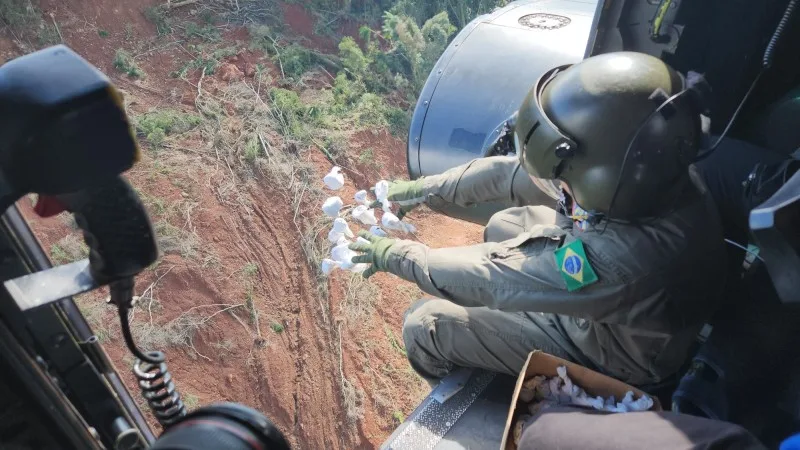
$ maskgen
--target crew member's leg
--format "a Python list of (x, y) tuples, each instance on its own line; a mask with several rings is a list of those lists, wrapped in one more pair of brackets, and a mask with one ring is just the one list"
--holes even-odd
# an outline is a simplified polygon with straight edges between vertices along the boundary
[(403, 337), (411, 366), (421, 375), (429, 380), (443, 377), (458, 367), (476, 367), (513, 375), (517, 375), (530, 352), (537, 349), (574, 362), (579, 353), (569, 340), (563, 337), (547, 316), (534, 313), (512, 313), (481, 307), (466, 308), (446, 300), (431, 299), (418, 301), (408, 310), (403, 327)]
[(523, 207), (515, 207), (506, 209), (493, 215), (488, 222), (484, 231), (484, 242), (501, 242), (515, 237), (521, 233), (530, 229), (533, 225), (540, 224), (554, 224), (556, 221), (556, 211), (546, 206), (527, 206)]
[(556, 405), (543, 410), (540, 414), (531, 418), (525, 426), (518, 446), (520, 450), (581, 449), (608, 450), (649, 449), (695, 449), (758, 450), (767, 448), (745, 429), (730, 423), (669, 412), (633, 412), (622, 414), (610, 414), (569, 406)]

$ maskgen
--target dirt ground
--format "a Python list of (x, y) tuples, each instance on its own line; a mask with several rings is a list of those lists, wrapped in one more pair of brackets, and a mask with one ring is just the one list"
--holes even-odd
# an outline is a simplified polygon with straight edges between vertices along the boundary
[[(275, 185), (258, 176), (240, 177), (218, 160), (197, 154), (204, 142), (182, 142), (186, 150), (168, 156), (145, 150), (143, 160), (127, 174), (133, 185), (148, 199), (154, 223), (165, 223), (179, 236), (192, 241), (191, 250), (167, 253), (158, 264), (137, 279), (137, 293), (141, 298), (132, 322), (156, 332), (179, 320), (192, 319), (194, 333), (185, 345), (166, 347), (169, 366), (189, 407), (221, 401), (241, 402), (265, 412), (299, 449), (376, 448), (427, 392), (427, 385), (412, 372), (405, 359), (401, 333), (403, 311), (423, 294), (414, 286), (388, 274), (378, 274), (367, 284), (339, 270), (321, 286), (300, 245), (302, 217), (321, 216), (320, 205), (306, 202), (294, 209)], [(178, 45), (151, 49), (135, 56), (147, 76), (138, 81), (123, 76), (111, 65), (116, 49), (152, 38), (157, 32), (142, 12), (153, 0), (112, 1), (108, 0), (44, 0), (39, 4), (46, 18), (55, 20), (66, 43), (108, 75), (124, 91), (129, 109), (136, 113), (166, 107), (194, 112), (200, 74), (190, 73), (185, 80), (169, 76), (192, 56)], [(405, 142), (385, 131), (356, 133), (344, 158), (347, 186), (336, 194), (352, 204), (352, 194), (380, 180), (406, 176)], [(422, 210), (408, 217), (419, 228), (418, 239), (431, 247), (455, 246), (480, 241), (481, 228)], [(113, 313), (100, 304), (102, 294), (79, 302), (104, 334), (105, 349), (138, 399), (130, 368), (132, 360), (122, 342)], [(210, 91), (225, 84), (225, 70), (247, 78), (253, 64), (260, 63), (278, 79), (275, 66), (263, 55), (248, 49), (246, 29), (225, 29), (223, 39), (241, 50), (226, 60), (231, 66), (203, 82)], [(30, 198), (19, 203), (45, 249), (62, 248), (78, 235), (66, 216), (43, 220), (33, 216)], [(306, 37), (318, 51), (336, 51), (335, 41), (313, 36), (313, 18), (298, 4), (284, 5), (284, 16), (291, 30)], [(315, 166), (319, 183), (331, 164), (314, 148), (302, 150), (301, 157)], [(25, 52), (5, 29), (0, 40), (0, 55), (7, 59)], [(358, 157), (366, 149), (374, 150), (374, 160), (363, 164)], [(257, 312), (254, 323), (243, 306), (251, 302)]]

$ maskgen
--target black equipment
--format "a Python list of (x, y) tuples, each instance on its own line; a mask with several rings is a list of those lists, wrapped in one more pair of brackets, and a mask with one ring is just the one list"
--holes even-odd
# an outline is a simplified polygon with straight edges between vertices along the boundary
[[(64, 45), (23, 56), (0, 67), (0, 202), (5, 213), (0, 220), (0, 271), (4, 288), (0, 290), (0, 413), (15, 418), (0, 426), (0, 442), (15, 448), (204, 449), (289, 449), (287, 442), (271, 422), (255, 410), (236, 404), (211, 405), (188, 414), (161, 351), (139, 351), (132, 337), (128, 322), (133, 300), (134, 277), (157, 260), (158, 250), (151, 222), (135, 191), (120, 175), (137, 161), (140, 154), (119, 94), (104, 75)], [(137, 358), (133, 369), (146, 402), (166, 432), (158, 441), (72, 300), (73, 295), (109, 285), (111, 303), (117, 306), (126, 345)], [(29, 193), (39, 194), (36, 212), (46, 216), (65, 211), (72, 212), (90, 250), (89, 259), (53, 268), (13, 202)]]

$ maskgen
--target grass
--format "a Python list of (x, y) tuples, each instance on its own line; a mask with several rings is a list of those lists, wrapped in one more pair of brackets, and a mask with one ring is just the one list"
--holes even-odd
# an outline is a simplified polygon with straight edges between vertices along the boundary
[(68, 227), (72, 231), (77, 231), (79, 228), (74, 216), (74, 215), (68, 212), (61, 212), (58, 216), (62, 223)]
[(354, 385), (348, 378), (342, 376), (340, 389), (341, 388), (343, 399), (343, 404), (347, 421), (352, 425), (363, 419), (363, 400), (365, 395), (363, 390)]
[(351, 323), (357, 323), (368, 318), (373, 311), (374, 303), (378, 302), (380, 298), (380, 291), (378, 287), (368, 279), (364, 279), (360, 274), (352, 273), (347, 280), (345, 288), (345, 297), (341, 304), (341, 310), (346, 322)]
[(224, 339), (224, 340), (218, 342), (214, 342), (210, 345), (216, 348), (222, 352), (229, 352), (235, 347), (235, 343), (232, 341), (228, 339)]
[(219, 48), (208, 51), (204, 45), (190, 45), (189, 48), (196, 51), (194, 59), (185, 64), (178, 70), (172, 74), (176, 78), (184, 78), (189, 72), (197, 70), (202, 71), (207, 75), (213, 74), (224, 58), (236, 55), (239, 49), (233, 47), (229, 47)]
[(388, 326), (385, 326), (385, 332), (391, 348), (399, 353), (404, 357), (407, 357), (407, 351)]
[(37, 33), (37, 37), (38, 43), (42, 46), (51, 46), (62, 42), (62, 40), (56, 25), (54, 24), (50, 24), (46, 22), (42, 22), (41, 27)]
[(406, 416), (400, 411), (393, 411), (392, 415), (393, 423), (394, 425), (398, 425), (402, 424), (405, 420)]
[(186, 258), (192, 258), (196, 256), (199, 245), (199, 240), (196, 234), (177, 227), (164, 220), (161, 220), (155, 223), (154, 228), (157, 238), (158, 245), (161, 251), (168, 254), (179, 254)]
[(51, 246), (50, 258), (55, 265), (61, 265), (77, 261), (88, 257), (89, 253), (89, 249), (83, 241), (76, 234), (70, 234)]
[(133, 57), (126, 51), (122, 49), (117, 49), (113, 60), (113, 64), (115, 68), (131, 77), (136, 78), (144, 77), (144, 73), (136, 63)]
[(257, 310), (255, 306), (254, 297), (252, 290), (252, 288), (248, 288), (245, 298), (245, 306), (248, 312), (250, 322), (258, 331), (259, 327), (259, 315)]
[(101, 29), (97, 31), (99, 37), (104, 38), (106, 38), (110, 36), (109, 32)]
[(151, 350), (162, 349), (170, 347), (193, 347), (193, 339), (196, 333), (208, 326), (209, 321), (208, 316), (204, 317), (194, 312), (184, 313), (173, 320), (164, 324), (153, 323), (146, 321), (146, 317), (131, 322), (131, 330), (135, 341), (143, 350)]
[(285, 331), (285, 326), (277, 322), (272, 322), (270, 325), (270, 329), (274, 332), (279, 334)]
[(217, 42), (221, 40), (221, 35), (219, 29), (212, 24), (199, 25), (193, 22), (186, 22), (185, 27), (184, 34), (187, 39), (197, 38), (206, 42)]
[(262, 148), (260, 144), (259, 139), (257, 135), (251, 135), (248, 139), (244, 149), (244, 159), (250, 163), (254, 163), (258, 157), (262, 155)]
[(147, 19), (156, 27), (157, 34), (160, 36), (166, 35), (172, 33), (172, 21), (167, 15), (167, 11), (166, 7), (158, 6), (152, 6), (145, 9), (144, 14)]
[(191, 411), (199, 406), (199, 397), (191, 393), (186, 392), (182, 392), (181, 397), (185, 406), (186, 406), (187, 410)]
[(41, 17), (39, 12), (33, 5), (30, 0), (2, 0), (0, 3), (0, 16), (10, 27), (19, 28), (34, 25), (41, 21)]
[(361, 151), (358, 157), (359, 163), (364, 164), (373, 164), (375, 161), (374, 149), (370, 148), (366, 148)]
[(138, 116), (135, 121), (137, 133), (144, 138), (156, 149), (160, 148), (167, 136), (184, 133), (193, 129), (200, 125), (202, 121), (201, 117), (193, 114), (185, 113), (171, 109), (159, 109)]
[(396, 289), (402, 294), (406, 301), (405, 305), (400, 305), (404, 307), (410, 306), (412, 303), (422, 299), (426, 295), (416, 284), (410, 283), (405, 283), (400, 286)]
[(117, 308), (100, 300), (91, 296), (83, 295), (73, 297), (76, 304), (95, 335), (102, 344), (116, 337), (116, 327), (117, 321), (115, 312)]
[(151, 215), (156, 215), (160, 216), (165, 214), (168, 209), (167, 205), (164, 199), (158, 197), (152, 196), (143, 192), (139, 192), (139, 196), (143, 203), (145, 207)]
[(254, 262), (247, 262), (243, 267), (242, 271), (243, 273), (246, 277), (251, 278), (257, 275), (259, 270), (258, 265)]

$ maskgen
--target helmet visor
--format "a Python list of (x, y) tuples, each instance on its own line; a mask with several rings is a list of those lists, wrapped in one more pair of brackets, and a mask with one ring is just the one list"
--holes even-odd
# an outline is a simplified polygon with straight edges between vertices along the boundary
[(576, 143), (556, 126), (547, 116), (541, 105), (541, 96), (546, 86), (570, 65), (557, 67), (543, 74), (536, 83), (523, 104), (530, 117), (523, 127), (515, 126), (514, 143), (521, 162), (530, 175), (544, 179), (558, 178), (558, 167), (561, 160), (556, 151), (558, 147), (565, 146), (573, 151), (577, 148)]

